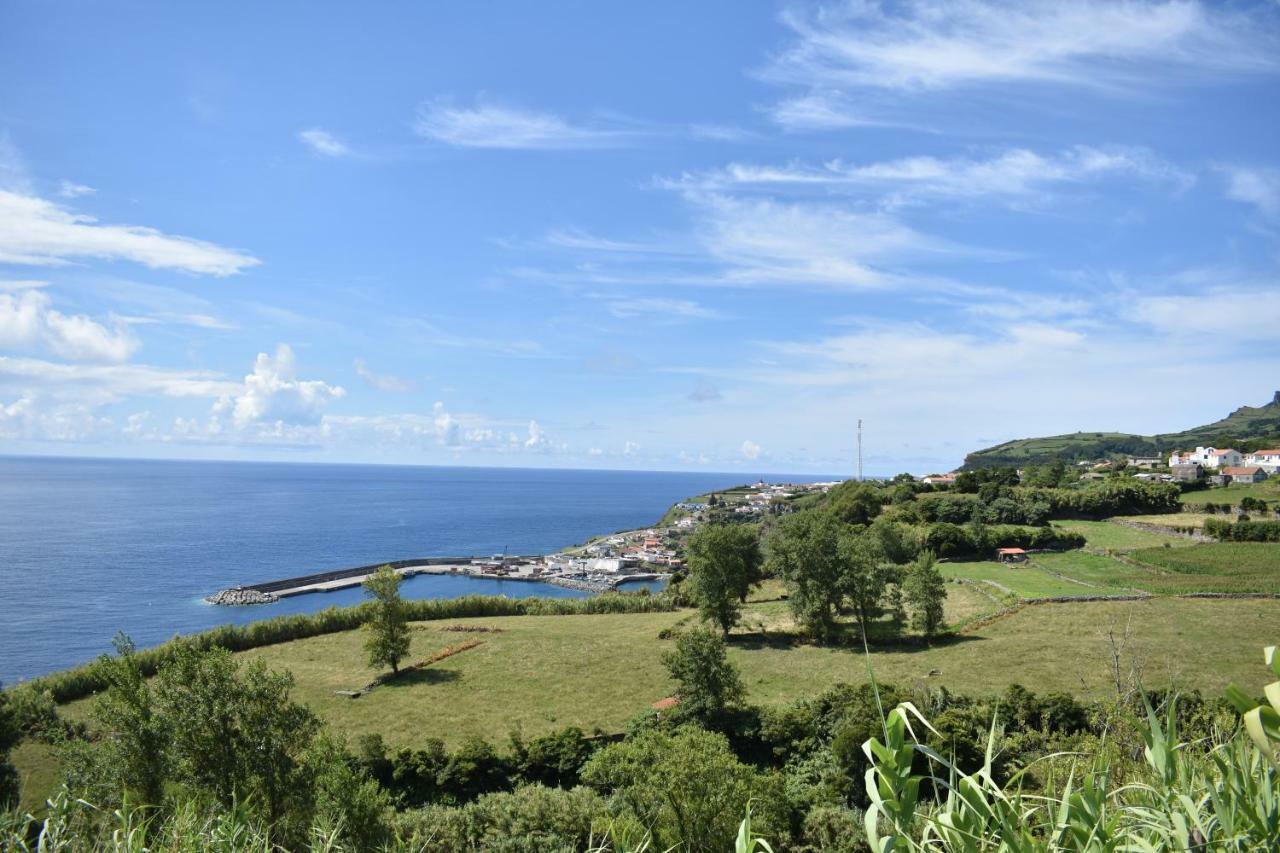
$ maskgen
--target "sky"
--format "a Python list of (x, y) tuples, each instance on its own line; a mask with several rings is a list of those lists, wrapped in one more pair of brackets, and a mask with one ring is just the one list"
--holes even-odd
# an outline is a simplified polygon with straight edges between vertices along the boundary
[(1174, 432), (1272, 399), (1280, 373), (1280, 3), (1177, 0), (851, 3), (179, 3), (10, 0), (0, 5), (0, 453), (624, 469), (853, 473), (860, 418), (867, 474), (950, 470), (971, 450), (1009, 439), (1082, 430)]

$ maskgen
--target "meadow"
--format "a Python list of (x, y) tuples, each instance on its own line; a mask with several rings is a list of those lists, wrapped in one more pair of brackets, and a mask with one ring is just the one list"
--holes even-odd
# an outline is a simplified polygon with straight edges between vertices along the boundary
[[(1126, 551), (1163, 546), (1166, 542), (1172, 547), (1193, 544), (1191, 539), (1171, 533), (1162, 533), (1141, 529), (1112, 520), (1102, 521), (1061, 520), (1052, 522), (1053, 527), (1085, 535), (1088, 549), (1110, 551)], [(1161, 519), (1154, 524), (1191, 523), (1182, 521), (1187, 514), (1144, 517)]]

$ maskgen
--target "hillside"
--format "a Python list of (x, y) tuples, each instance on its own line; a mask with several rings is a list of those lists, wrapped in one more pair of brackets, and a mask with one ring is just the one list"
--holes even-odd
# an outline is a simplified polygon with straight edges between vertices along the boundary
[(1260, 407), (1243, 406), (1219, 421), (1174, 433), (1155, 435), (1143, 435), (1109, 432), (1081, 432), (1055, 436), (1014, 440), (967, 454), (962, 470), (988, 467), (1039, 464), (1060, 458), (1067, 462), (1105, 458), (1111, 454), (1153, 455), (1198, 445), (1235, 445), (1272, 437), (1280, 438), (1280, 390), (1270, 402)]

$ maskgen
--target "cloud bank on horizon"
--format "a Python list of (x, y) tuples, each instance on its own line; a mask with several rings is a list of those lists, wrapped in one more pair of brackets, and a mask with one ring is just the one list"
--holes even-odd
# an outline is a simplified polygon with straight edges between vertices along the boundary
[(1078, 430), (1173, 431), (1267, 400), (1280, 384), (1280, 114), (1264, 107), (1280, 97), (1280, 6), (1266, 0), (1225, 4), (1186, 0), (1009, 0), (660, 5), (629, 8), (510, 7), (497, 21), (441, 7), (331, 8), (302, 20), (266, 5), (217, 21), (188, 8), (153, 4), (142, 28), (85, 2), (70, 16), (24, 0), (1, 12), (0, 113), (0, 452), (344, 461), (844, 473), (854, 468), (853, 425), (863, 418), (868, 472), (949, 470), (971, 449), (1016, 437)]

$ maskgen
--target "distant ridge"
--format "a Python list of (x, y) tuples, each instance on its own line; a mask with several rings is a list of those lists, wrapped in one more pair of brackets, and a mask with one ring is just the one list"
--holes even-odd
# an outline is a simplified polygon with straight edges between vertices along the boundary
[(962, 469), (1041, 464), (1058, 459), (1068, 462), (1106, 458), (1114, 454), (1139, 455), (1165, 454), (1175, 449), (1206, 445), (1224, 446), (1228, 443), (1238, 443), (1275, 436), (1280, 443), (1280, 390), (1270, 402), (1260, 407), (1242, 406), (1220, 421), (1179, 432), (1152, 436), (1110, 432), (1082, 432), (1048, 437), (1019, 439), (972, 452), (966, 456)]

